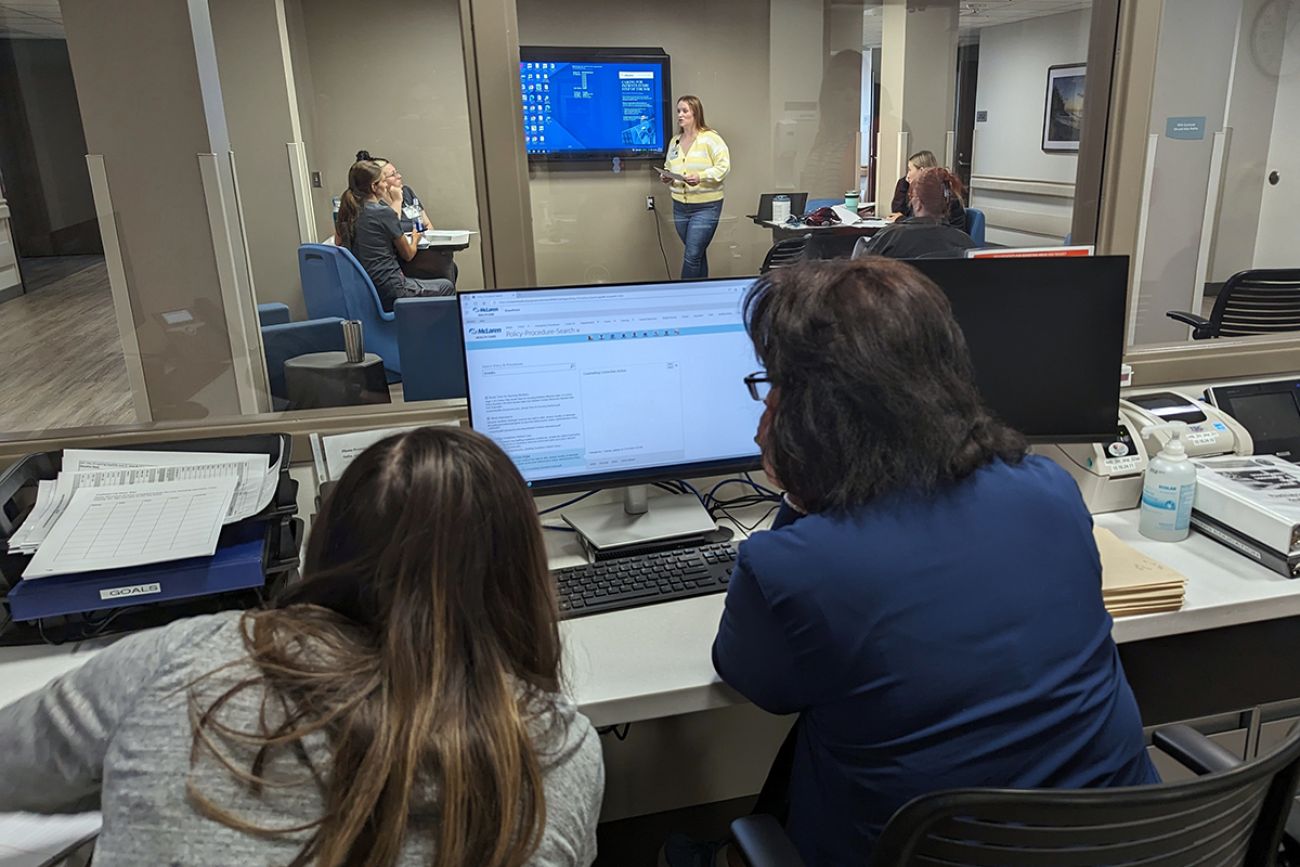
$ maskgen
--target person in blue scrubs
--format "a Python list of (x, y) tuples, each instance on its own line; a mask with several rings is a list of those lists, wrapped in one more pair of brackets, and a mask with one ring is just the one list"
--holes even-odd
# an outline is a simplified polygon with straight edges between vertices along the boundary
[(905, 263), (875, 258), (779, 269), (758, 280), (746, 300), (747, 325), (763, 371), (746, 379), (753, 396), (767, 403), (757, 436), (769, 476), (786, 490), (786, 501), (771, 529), (742, 542), (713, 651), (714, 665), (724, 681), (769, 713), (798, 714), (788, 786), (787, 830), (809, 866), (865, 864), (888, 818), (909, 800), (928, 792), (965, 787), (1092, 788), (1159, 782), (1146, 753), (1138, 707), (1123, 672), (1101, 595), (1101, 566), (1089, 514), (1071, 477), (1046, 458), (1026, 454), (1024, 437), (1001, 423), (980, 401), (965, 340), (941, 289)]

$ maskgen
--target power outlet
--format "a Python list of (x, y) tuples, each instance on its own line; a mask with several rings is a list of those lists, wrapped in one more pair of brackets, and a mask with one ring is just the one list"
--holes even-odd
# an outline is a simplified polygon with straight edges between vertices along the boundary
[(656, 209), (654, 196), (648, 195), (647, 194), (645, 202), (645, 207), (647, 211), (653, 211)]

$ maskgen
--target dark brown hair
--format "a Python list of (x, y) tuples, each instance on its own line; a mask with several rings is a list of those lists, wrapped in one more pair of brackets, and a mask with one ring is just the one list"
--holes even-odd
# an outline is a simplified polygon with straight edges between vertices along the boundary
[(380, 181), (387, 161), (367, 158), (357, 160), (349, 170), (348, 188), (342, 195), (336, 223), (336, 230), (342, 246), (351, 247), (355, 234), (356, 222), (368, 198), (374, 194), (374, 185)]
[(897, 491), (931, 492), (959, 480), (996, 458), (1018, 463), (1027, 448), (1022, 436), (996, 420), (981, 401), (964, 337), (940, 288), (908, 264), (878, 257), (814, 262), (774, 271), (758, 279), (744, 300), (750, 340), (773, 385), (762, 446), (766, 460), (797, 503), (811, 512), (842, 512)]
[[(404, 846), (409, 816), (432, 792), (437, 816), (427, 823), (441, 865), (523, 866), (538, 844), (546, 824), (543, 781), (529, 726), (553, 708), (550, 696), (558, 689), (560, 649), (554, 594), (534, 502), (509, 458), (490, 440), (469, 430), (441, 427), (406, 432), (372, 445), (349, 466), (318, 515), (307, 551), (304, 580), (268, 608), (245, 615), (243, 626), (248, 659), (256, 673), (228, 689), (203, 710), (195, 706), (194, 761), (211, 754), (252, 791), (279, 784), (260, 775), (273, 753), (282, 750), (306, 760), (303, 739), (323, 733), (333, 754), (327, 774), (312, 769), (324, 803), (322, 818), (301, 828), (277, 830), (254, 826), (217, 807), (190, 783), (189, 796), (199, 812), (231, 827), (262, 836), (312, 831), (292, 865), (395, 865)], [(232, 728), (219, 718), (222, 707), (250, 688), (261, 692), (261, 726), (252, 732)], [(241, 767), (229, 755), (232, 745), (256, 750), (251, 768)]]

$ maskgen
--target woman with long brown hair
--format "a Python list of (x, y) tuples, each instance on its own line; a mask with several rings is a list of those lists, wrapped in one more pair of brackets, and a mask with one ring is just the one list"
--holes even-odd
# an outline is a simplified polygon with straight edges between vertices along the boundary
[(487, 867), (588, 865), (595, 859), (595, 829), (603, 788), (600, 746), (590, 723), (560, 696), (560, 650), (554, 594), (533, 500), (507, 456), (488, 439), (471, 431), (439, 427), (402, 433), (369, 447), (345, 472), (317, 519), (307, 551), (304, 580), (263, 610), (199, 617), (123, 640), (33, 695), (0, 710), (0, 811), (56, 812), (100, 801), (104, 819), (95, 864), (250, 864)]
[(451, 280), (409, 277), (402, 271), (402, 263), (411, 261), (419, 252), (420, 233), (412, 227), (405, 232), (397, 212), (390, 202), (390, 191), (399, 178), (396, 167), (388, 161), (370, 158), (363, 150), (349, 171), (348, 188), (341, 197), (335, 232), (335, 243), (350, 250), (367, 273), (375, 287), (384, 310), (392, 311), (396, 298), (454, 294), (455, 286)]

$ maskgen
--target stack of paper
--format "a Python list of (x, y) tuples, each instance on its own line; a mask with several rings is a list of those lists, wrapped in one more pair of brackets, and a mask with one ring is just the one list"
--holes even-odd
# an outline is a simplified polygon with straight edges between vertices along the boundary
[(40, 481), (34, 508), (8, 542), (9, 552), (35, 555), (22, 575), (27, 578), (147, 564), (214, 553), (222, 525), (248, 518), (265, 508), (275, 494), (280, 470), (265, 454), (75, 450), (64, 452), (63, 469), (56, 480)]
[(1103, 602), (1113, 617), (1181, 609), (1184, 599), (1185, 577), (1180, 573), (1143, 554), (1120, 540), (1108, 529), (1094, 527), (1094, 536), (1100, 553), (1102, 568)]

